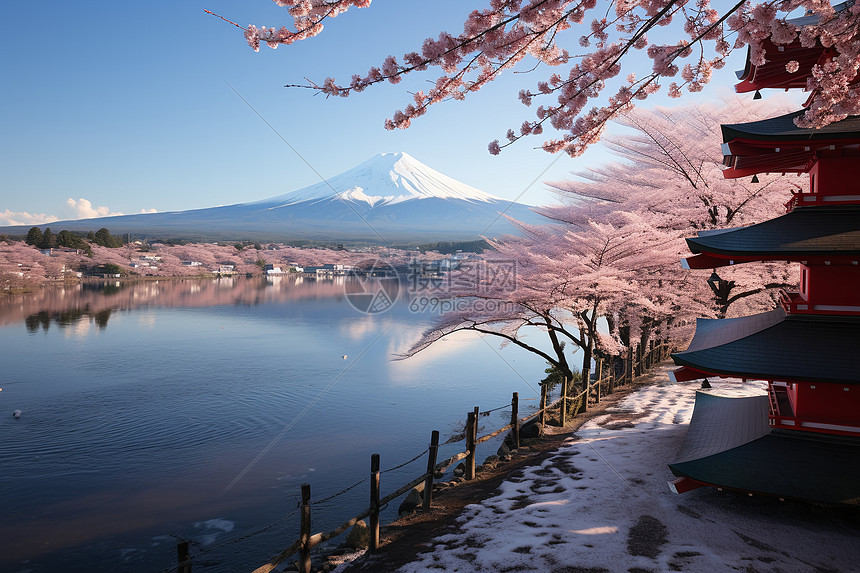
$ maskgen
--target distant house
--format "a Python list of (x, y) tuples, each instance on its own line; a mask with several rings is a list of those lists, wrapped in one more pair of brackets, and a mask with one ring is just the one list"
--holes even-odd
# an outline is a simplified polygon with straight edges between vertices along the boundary
[(280, 275), (285, 273), (280, 266), (275, 264), (267, 264), (264, 268), (264, 273), (269, 276), (274, 275)]
[(336, 265), (332, 264), (325, 264), (320, 267), (316, 267), (316, 275), (319, 277), (330, 277), (336, 275)]
[(354, 265), (336, 264), (325, 264), (320, 267), (305, 267), (305, 273), (315, 273), (319, 277), (325, 277), (342, 276), (353, 273), (355, 269)]
[(79, 249), (63, 247), (57, 248), (40, 249), (40, 253), (47, 256), (58, 256), (64, 253), (78, 254), (82, 254), (83, 250)]
[(150, 267), (150, 263), (146, 261), (131, 261), (128, 265), (133, 268)]
[(218, 266), (217, 273), (222, 276), (227, 276), (235, 274), (235, 266), (231, 264), (222, 264)]
[(184, 266), (188, 266), (192, 267), (201, 266), (203, 265), (203, 263), (199, 261), (183, 261), (181, 264)]

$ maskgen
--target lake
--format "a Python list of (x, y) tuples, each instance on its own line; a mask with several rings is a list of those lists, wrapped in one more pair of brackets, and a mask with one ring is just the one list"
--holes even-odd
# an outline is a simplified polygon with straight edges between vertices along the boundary
[[(311, 484), (312, 500), (322, 500), (368, 475), (371, 454), (380, 453), (383, 470), (397, 466), (424, 451), (435, 428), (445, 440), (462, 429), (466, 413), (477, 405), (483, 411), (506, 405), (515, 391), (526, 406), (535, 409), (546, 364), (538, 357), (513, 346), (500, 349), (497, 339), (455, 335), (406, 360), (395, 360), (439, 314), (439, 307), (396, 280), (366, 281), (342, 277), (323, 280), (287, 276), (277, 280), (236, 278), (85, 284), (0, 299), (0, 345), (3, 349), (0, 400), (0, 571), (167, 571), (176, 565), (176, 540), (190, 539), (195, 571), (253, 571), (298, 537), (298, 514), (294, 515), (302, 482)], [(327, 531), (368, 507), (368, 483), (313, 508), (313, 531)], [(382, 474), (383, 497), (425, 471), (426, 455), (403, 468)], [(481, 419), (482, 434), (508, 423), (509, 407)], [(496, 452), (498, 441), (480, 445), (477, 462)], [(440, 447), (440, 460), (464, 449), (462, 442)], [(382, 523), (395, 519), (399, 498), (384, 511)]]

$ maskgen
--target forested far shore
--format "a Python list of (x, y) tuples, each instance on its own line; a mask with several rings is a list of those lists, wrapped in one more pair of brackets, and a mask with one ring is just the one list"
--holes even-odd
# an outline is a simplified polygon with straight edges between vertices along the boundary
[[(0, 241), (0, 291), (5, 293), (31, 290), (45, 284), (73, 282), (89, 277), (104, 278), (187, 277), (225, 275), (262, 276), (268, 272), (288, 273), (325, 265), (357, 265), (365, 261), (379, 259), (393, 266), (405, 265), (419, 257), (424, 261), (442, 260), (446, 255), (434, 250), (373, 247), (302, 248), (275, 243), (244, 242), (222, 243), (171, 243), (134, 241), (125, 243), (105, 229), (91, 233), (96, 240), (89, 242), (76, 234), (73, 241), (65, 231), (55, 234), (47, 230), (38, 237), (32, 232), (23, 240), (7, 238)], [(446, 244), (449, 253), (456, 244)]]

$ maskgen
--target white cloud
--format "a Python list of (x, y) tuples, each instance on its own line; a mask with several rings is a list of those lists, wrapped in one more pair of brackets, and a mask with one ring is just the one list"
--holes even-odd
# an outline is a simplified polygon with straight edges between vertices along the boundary
[(12, 226), (13, 225), (35, 225), (57, 221), (58, 217), (51, 215), (39, 213), (14, 212), (7, 209), (0, 213), (0, 224)]
[[(120, 212), (113, 212), (108, 206), (94, 206), (90, 200), (83, 198), (76, 199), (68, 198), (65, 203), (65, 212), (69, 214), (63, 218), (70, 219), (86, 219), (98, 217), (119, 216), (125, 214)], [(54, 222), (60, 220), (59, 216), (42, 213), (33, 213), (22, 211), (12, 211), (8, 209), (0, 212), (0, 225), (6, 226), (29, 225), (39, 225)], [(154, 208), (139, 210), (142, 214), (159, 212)]]
[(98, 217), (117, 216), (124, 215), (120, 212), (111, 212), (108, 206), (103, 206), (93, 207), (91, 201), (80, 197), (77, 201), (72, 198), (68, 198), (66, 204), (74, 210), (77, 219), (86, 219)]

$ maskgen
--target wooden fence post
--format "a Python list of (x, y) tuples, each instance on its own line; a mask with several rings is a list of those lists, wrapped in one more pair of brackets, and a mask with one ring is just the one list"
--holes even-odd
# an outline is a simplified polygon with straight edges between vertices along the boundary
[(429, 510), (431, 506), (432, 496), (432, 491), (435, 468), (439, 443), (439, 432), (434, 430), (431, 435), (431, 439), (428, 456), (427, 473), (423, 495), (423, 510)]
[(466, 433), (466, 446), (468, 454), (465, 460), (465, 480), (471, 480), (475, 478), (475, 457), (477, 426), (477, 414), (475, 410), (467, 414)]
[(542, 427), (546, 425), (546, 417), (547, 395), (547, 388), (546, 384), (541, 384), (540, 411), (539, 416), (539, 420)]
[(177, 543), (177, 552), (178, 564), (177, 573), (191, 573), (191, 562), (189, 550), (189, 542), (184, 540)]
[(376, 551), (379, 547), (379, 520), (380, 480), (380, 454), (372, 454), (371, 461), (370, 492), (370, 531), (371, 535), (370, 544), (370, 551)]
[(312, 569), (309, 544), (311, 533), (311, 527), (310, 484), (305, 483), (301, 485), (300, 533), (299, 566), (300, 573), (311, 573)]
[(597, 369), (597, 389), (596, 402), (599, 404), (601, 400), (602, 387), (603, 379), (603, 370), (604, 362), (602, 358), (599, 358), (596, 363)]
[(518, 393), (513, 391), (512, 400), (512, 409), (511, 420), (514, 448), (519, 448), (520, 446), (519, 424), (518, 411)]
[(566, 425), (567, 409), (567, 402), (568, 380), (565, 376), (562, 381), (559, 418), (560, 418), (560, 426), (563, 427)]

